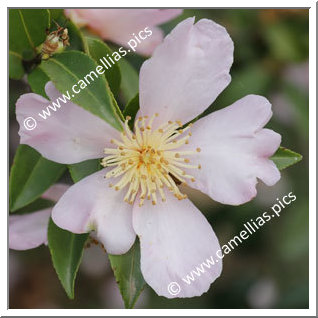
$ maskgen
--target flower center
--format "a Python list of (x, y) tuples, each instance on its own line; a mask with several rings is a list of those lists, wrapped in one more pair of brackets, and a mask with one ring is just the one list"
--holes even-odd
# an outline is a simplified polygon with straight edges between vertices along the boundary
[(154, 130), (152, 125), (157, 114), (156, 114), (149, 119), (148, 116), (141, 117), (136, 120), (134, 126), (134, 133), (130, 129), (128, 123), (131, 118), (128, 116), (125, 121), (125, 131), (121, 133), (121, 140), (116, 140), (112, 139), (111, 143), (117, 146), (116, 148), (105, 148), (104, 152), (107, 156), (103, 158), (101, 164), (105, 167), (115, 167), (105, 175), (105, 178), (112, 178), (116, 179), (116, 185), (111, 184), (109, 185), (117, 191), (127, 187), (127, 191), (124, 200), (132, 205), (138, 195), (139, 199), (139, 205), (142, 206), (146, 198), (153, 201), (154, 206), (157, 202), (157, 195), (159, 194), (163, 202), (167, 200), (163, 189), (166, 188), (170, 191), (180, 200), (188, 197), (181, 193), (177, 185), (179, 183), (187, 184), (187, 180), (195, 181), (194, 177), (187, 173), (184, 169), (202, 169), (200, 164), (191, 164), (187, 156), (195, 154), (201, 151), (199, 147), (192, 151), (178, 151), (179, 148), (188, 143), (191, 135), (189, 131), (191, 124), (182, 130), (182, 123), (179, 121), (165, 123)]

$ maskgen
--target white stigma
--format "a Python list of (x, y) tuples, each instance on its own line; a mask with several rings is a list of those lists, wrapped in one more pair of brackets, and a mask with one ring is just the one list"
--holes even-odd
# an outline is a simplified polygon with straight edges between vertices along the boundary
[(139, 205), (142, 206), (145, 199), (151, 200), (154, 205), (157, 203), (157, 194), (159, 193), (162, 201), (166, 201), (166, 197), (163, 190), (165, 187), (170, 191), (180, 200), (188, 197), (181, 193), (176, 183), (187, 184), (187, 180), (195, 181), (194, 177), (187, 173), (184, 169), (202, 169), (200, 164), (192, 165), (187, 156), (196, 154), (202, 150), (199, 148), (193, 151), (176, 151), (182, 146), (189, 143), (191, 124), (181, 130), (182, 125), (181, 121), (169, 122), (153, 130), (152, 125), (157, 113), (148, 120), (148, 116), (140, 117), (135, 121), (134, 132), (130, 130), (128, 122), (131, 118), (128, 116), (125, 121), (125, 131), (121, 133), (121, 140), (116, 140), (112, 139), (111, 143), (117, 146), (116, 148), (105, 148), (104, 152), (107, 156), (103, 158), (101, 164), (105, 167), (115, 166), (106, 174), (105, 178), (116, 178), (116, 184), (110, 186), (117, 191), (128, 188), (124, 200), (132, 205), (138, 195), (139, 199)]

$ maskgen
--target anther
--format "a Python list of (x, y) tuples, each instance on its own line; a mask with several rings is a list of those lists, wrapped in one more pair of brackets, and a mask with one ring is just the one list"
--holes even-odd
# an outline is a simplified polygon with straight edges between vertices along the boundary
[[(190, 174), (187, 173), (187, 169), (201, 169), (201, 164), (189, 164), (193, 160), (187, 156), (192, 155), (196, 152), (201, 152), (200, 147), (194, 150), (179, 150), (178, 148), (185, 144), (189, 144), (189, 139), (192, 134), (189, 132), (190, 124), (183, 129), (181, 121), (171, 121), (158, 127), (155, 131), (152, 131), (154, 119), (160, 115), (157, 113), (149, 117), (143, 116), (136, 119), (134, 125), (135, 129), (133, 133), (128, 126), (128, 122), (132, 118), (126, 115), (125, 127), (125, 131), (120, 134), (122, 140), (111, 139), (111, 143), (116, 145), (115, 148), (105, 148), (104, 150), (106, 157), (101, 160), (101, 165), (105, 167), (110, 166), (115, 167), (105, 175), (105, 178), (120, 177), (120, 179), (116, 185), (109, 184), (109, 186), (117, 191), (126, 188), (127, 193), (124, 198), (125, 203), (133, 204), (139, 195), (139, 206), (142, 206), (146, 198), (151, 201), (154, 206), (157, 202), (157, 190), (159, 193), (162, 201), (166, 202), (164, 188), (168, 189), (180, 201), (188, 196), (181, 193), (177, 185), (177, 179), (182, 184), (187, 185), (186, 180), (195, 182), (195, 178)], [(178, 137), (183, 134), (184, 137)]]

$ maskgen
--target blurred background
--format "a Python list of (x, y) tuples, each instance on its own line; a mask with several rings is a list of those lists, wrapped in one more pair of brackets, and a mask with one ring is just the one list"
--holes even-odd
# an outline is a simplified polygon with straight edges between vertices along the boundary
[[(297, 9), (236, 9), (190, 10), (186, 9), (181, 16), (162, 26), (165, 33), (169, 33), (176, 24), (187, 17), (195, 16), (197, 20), (203, 18), (212, 19), (226, 28), (235, 43), (234, 62), (231, 70), (232, 82), (205, 113), (230, 105), (238, 99), (248, 94), (258, 94), (266, 96), (272, 102), (274, 115), (268, 127), (273, 129), (282, 135), (282, 145), (303, 155), (303, 160), (296, 165), (282, 171), (282, 179), (273, 187), (267, 187), (260, 183), (258, 187), (258, 196), (250, 203), (237, 207), (222, 205), (197, 192), (189, 193), (190, 197), (207, 217), (222, 245), (242, 230), (244, 223), (268, 210), (280, 198), (292, 191), (298, 198), (281, 212), (281, 216), (267, 223), (256, 233), (224, 258), (222, 274), (205, 295), (190, 299), (179, 299), (169, 300), (158, 296), (147, 286), (138, 301), (136, 308), (308, 308), (309, 282), (308, 216), (309, 204), (308, 181), (309, 170), (308, 163), (308, 116), (309, 112), (308, 85), (309, 10)], [(106, 255), (100, 247), (94, 245), (85, 250), (75, 287), (75, 300), (69, 300), (61, 286), (52, 266), (48, 248), (44, 246), (31, 250), (19, 252), (9, 250), (9, 308), (124, 308), (123, 304)], [(13, 110), (16, 99), (22, 93), (30, 90), (23, 81), (10, 80), (10, 166), (19, 140), (17, 133), (18, 127)], [(144, 59), (138, 55), (126, 57), (138, 71)], [(64, 175), (62, 182), (70, 182), (69, 176)]]

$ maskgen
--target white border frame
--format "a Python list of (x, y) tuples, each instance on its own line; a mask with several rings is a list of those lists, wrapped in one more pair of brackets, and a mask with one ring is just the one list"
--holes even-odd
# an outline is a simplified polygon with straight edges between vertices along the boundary
[[(174, 0), (164, 0), (151, 2), (138, 0), (133, 2), (135, 7), (175, 7), (210, 8), (246, 8), (250, 7), (257, 8), (289, 8), (294, 7), (309, 8), (309, 26), (310, 30), (309, 39), (310, 44), (309, 57), (310, 79), (309, 84), (309, 98), (310, 104), (309, 109), (310, 113), (309, 120), (310, 127), (309, 132), (310, 139), (309, 164), (310, 168), (309, 183), (309, 214), (310, 218), (309, 229), (309, 309), (192, 309), (135, 309), (131, 310), (123, 309), (7, 309), (8, 293), (8, 271), (6, 258), (2, 257), (1, 267), (0, 308), (0, 316), (109, 316), (158, 316), (162, 315), (183, 316), (306, 316), (316, 316), (316, 17), (317, 5), (315, 1), (284, 1), (280, 0), (254, 1), (243, 0), (239, 2), (224, 0), (205, 1), (199, 0), (193, 1), (185, 0), (181, 2)], [(42, 3), (30, 0), (26, 3), (31, 7), (43, 7), (53, 5), (57, 7), (78, 7), (79, 2), (75, 0), (67, 1), (56, 0)], [(25, 7), (26, 1), (16, 0), (14, 1), (6, 1), (5, 7), (1, 6), (1, 30), (7, 30), (7, 7)], [(7, 255), (7, 214), (2, 210), (1, 220), (1, 247), (2, 255)], [(7, 110), (3, 104), (0, 110), (2, 122), (0, 129), (3, 148), (7, 148), (7, 141), (5, 137), (8, 133)], [(8, 72), (3, 72), (4, 79), (1, 88), (1, 95), (6, 97), (4, 104), (7, 104), (8, 97), (7, 84), (7, 78)], [(1, 178), (1, 196), (2, 202), (7, 202), (7, 179)], [(1, 61), (3, 69), (7, 69), (7, 50), (1, 49)], [(89, 3), (93, 7), (104, 7), (107, 2), (94, 0)], [(131, 7), (131, 2), (116, 0), (116, 7)], [(2, 167), (7, 167), (8, 154), (0, 157)], [(7, 204), (6, 211), (9, 209)]]

